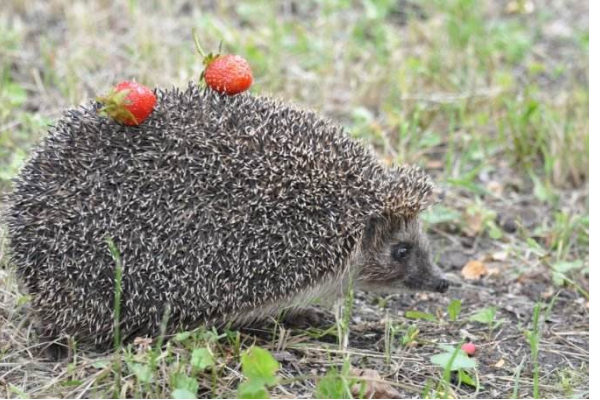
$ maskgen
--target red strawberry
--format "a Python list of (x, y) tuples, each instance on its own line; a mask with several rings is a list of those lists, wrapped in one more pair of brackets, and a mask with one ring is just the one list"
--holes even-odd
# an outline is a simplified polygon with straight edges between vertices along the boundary
[(207, 85), (214, 90), (223, 93), (230, 95), (236, 94), (247, 90), (251, 85), (253, 81), (252, 73), (249, 64), (245, 59), (238, 55), (231, 55), (218, 55), (215, 59), (208, 63), (204, 72), (204, 78)]
[(212, 89), (218, 92), (233, 95), (247, 90), (253, 82), (252, 72), (249, 64), (242, 56), (229, 54), (223, 55), (219, 54), (213, 55), (212, 53), (206, 56), (201, 48), (195, 30), (193, 34), (197, 50), (203, 58), (205, 69), (201, 77), (205, 79), (206, 84)]
[(156, 97), (150, 89), (136, 82), (124, 81), (117, 85), (109, 95), (96, 99), (104, 105), (99, 111), (101, 114), (106, 115), (125, 125), (140, 125), (153, 111), (156, 101)]

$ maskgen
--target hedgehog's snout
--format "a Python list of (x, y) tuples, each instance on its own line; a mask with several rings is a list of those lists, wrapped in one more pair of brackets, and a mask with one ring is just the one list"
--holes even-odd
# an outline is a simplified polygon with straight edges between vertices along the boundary
[(450, 285), (449, 281), (443, 278), (436, 284), (435, 290), (436, 292), (445, 293), (448, 289)]

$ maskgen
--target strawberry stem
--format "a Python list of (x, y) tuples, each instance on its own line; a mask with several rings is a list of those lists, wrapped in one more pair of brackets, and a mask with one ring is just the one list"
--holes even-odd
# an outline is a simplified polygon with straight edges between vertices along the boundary
[(202, 57), (204, 60), (206, 57), (206, 56), (200, 45), (200, 43), (197, 35), (196, 28), (192, 28), (192, 32), (193, 38), (195, 45), (196, 49), (198, 52)]

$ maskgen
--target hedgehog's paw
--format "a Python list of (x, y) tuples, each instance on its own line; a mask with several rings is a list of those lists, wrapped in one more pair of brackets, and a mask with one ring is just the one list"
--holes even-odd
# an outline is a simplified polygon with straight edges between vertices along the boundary
[(283, 317), (283, 324), (291, 328), (304, 329), (312, 327), (321, 327), (326, 325), (330, 325), (334, 322), (332, 314), (315, 307), (307, 307), (305, 308), (298, 308), (288, 311)]
[(53, 362), (62, 361), (70, 355), (70, 352), (67, 339), (62, 337), (50, 336), (41, 336), (40, 339), (39, 356), (46, 358)]

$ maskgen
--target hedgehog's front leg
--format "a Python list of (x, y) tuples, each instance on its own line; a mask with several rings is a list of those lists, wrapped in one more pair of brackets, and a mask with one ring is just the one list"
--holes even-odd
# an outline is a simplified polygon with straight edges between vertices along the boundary
[(321, 309), (315, 306), (311, 306), (307, 307), (295, 308), (284, 312), (282, 323), (290, 328), (305, 329), (311, 327), (320, 327), (333, 324), (334, 322), (334, 318), (332, 314)]

